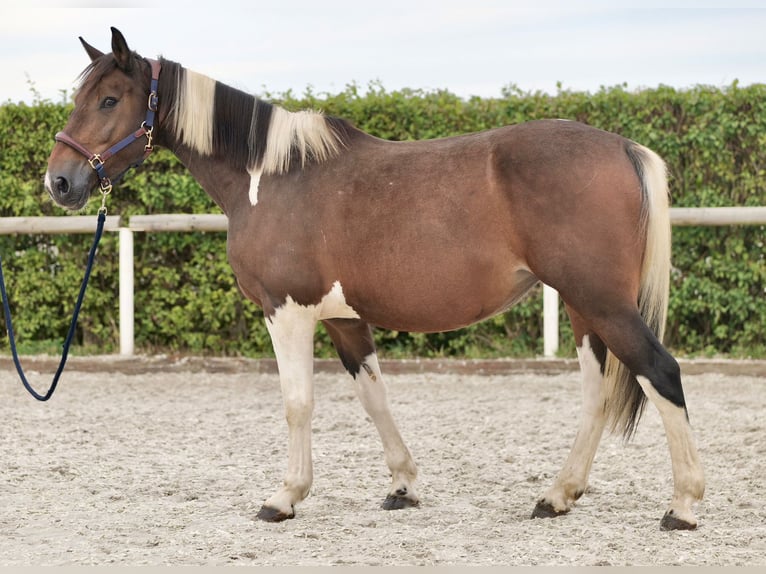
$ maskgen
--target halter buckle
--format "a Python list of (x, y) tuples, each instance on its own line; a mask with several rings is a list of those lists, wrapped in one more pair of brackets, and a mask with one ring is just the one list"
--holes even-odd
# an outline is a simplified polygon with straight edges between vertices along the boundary
[(103, 166), (104, 162), (99, 154), (92, 154), (94, 155), (87, 160), (93, 169), (98, 172), (101, 167)]
[(158, 109), (158, 95), (155, 91), (151, 91), (148, 97), (147, 108), (153, 112), (156, 112)]

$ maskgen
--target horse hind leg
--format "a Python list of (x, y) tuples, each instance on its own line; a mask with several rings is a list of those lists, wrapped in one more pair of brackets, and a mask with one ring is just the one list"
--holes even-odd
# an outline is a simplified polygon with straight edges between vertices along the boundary
[(603, 374), (606, 352), (603, 342), (592, 332), (587, 332), (584, 324), (577, 313), (567, 307), (577, 343), (577, 353), (581, 371), (583, 400), (578, 431), (573, 446), (567, 459), (552, 485), (538, 501), (532, 514), (532, 518), (549, 518), (567, 513), (586, 490), (591, 467), (606, 424), (604, 405), (605, 400)]
[(684, 402), (677, 402), (662, 393), (668, 389), (668, 383), (681, 391), (680, 372), (674, 370), (652, 377), (638, 376), (637, 379), (644, 392), (660, 413), (667, 438), (671, 459), (674, 487), (673, 498), (661, 521), (661, 530), (692, 530), (697, 528), (697, 520), (692, 507), (703, 497), (705, 485), (703, 472), (688, 417), (688, 413)]
[(661, 530), (691, 530), (697, 528), (697, 520), (692, 506), (702, 498), (705, 486), (704, 475), (689, 421), (678, 364), (662, 345), (636, 311), (614, 314), (595, 327), (601, 335), (610, 351), (630, 370), (646, 396), (657, 407), (663, 423), (670, 453), (674, 486), (674, 493), (669, 507), (661, 521)]
[(386, 385), (382, 377), (369, 325), (358, 319), (328, 319), (323, 322), (346, 369), (353, 377), (357, 396), (376, 427), (383, 445), (385, 461), (392, 475), (391, 487), (382, 505), (385, 510), (400, 509), (419, 505), (419, 498), (415, 490), (417, 469), (410, 452), (403, 440), (391, 413)]

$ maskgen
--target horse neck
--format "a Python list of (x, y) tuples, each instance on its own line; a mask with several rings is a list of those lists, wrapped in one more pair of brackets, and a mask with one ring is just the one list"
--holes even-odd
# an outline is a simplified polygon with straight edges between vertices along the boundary
[[(181, 114), (191, 118), (196, 114), (210, 114), (214, 99), (215, 81), (194, 74), (200, 89), (210, 91), (184, 101), (178, 97), (179, 86), (179, 76), (183, 69), (179, 64), (163, 59), (159, 85), (160, 103), (156, 140), (157, 144), (168, 149), (180, 160), (215, 203), (226, 213), (236, 209), (240, 201), (246, 198), (249, 177), (244, 166), (233, 165), (231, 158), (213, 152), (212, 143), (205, 145), (195, 145), (188, 143), (189, 133), (185, 137), (177, 132), (175, 114)], [(197, 139), (201, 139), (200, 134), (193, 134)]]
[(246, 204), (249, 182), (249, 176), (245, 170), (232, 168), (224, 159), (199, 154), (182, 143), (174, 146), (167, 146), (184, 165), (207, 194), (226, 215), (228, 215)]
[(160, 95), (160, 131), (157, 142), (170, 148), (184, 163), (207, 192), (226, 212), (239, 207), (248, 194), (250, 173), (259, 180), (261, 175), (281, 175), (310, 163), (321, 163), (339, 154), (345, 147), (352, 129), (346, 122), (311, 111), (291, 112), (173, 63), (163, 60), (159, 89)]

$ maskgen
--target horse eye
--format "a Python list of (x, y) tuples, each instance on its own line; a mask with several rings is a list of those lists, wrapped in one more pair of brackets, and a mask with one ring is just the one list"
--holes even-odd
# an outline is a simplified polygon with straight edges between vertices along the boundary
[(117, 98), (111, 97), (105, 97), (101, 104), (101, 108), (107, 109), (112, 108), (118, 103), (118, 102)]

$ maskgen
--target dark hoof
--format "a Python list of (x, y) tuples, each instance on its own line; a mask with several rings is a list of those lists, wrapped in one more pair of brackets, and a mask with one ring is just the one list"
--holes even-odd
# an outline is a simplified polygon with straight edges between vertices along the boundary
[(543, 500), (539, 500), (536, 505), (530, 518), (552, 518), (566, 514), (570, 511), (569, 510), (557, 511), (553, 508), (552, 504)]
[(286, 514), (276, 509), (266, 506), (262, 506), (257, 515), (257, 518), (263, 521), (272, 523), (281, 522), (288, 519), (293, 519), (295, 516), (294, 509), (291, 514)]
[(406, 496), (395, 494), (389, 494), (381, 505), (382, 508), (386, 510), (396, 510), (419, 506), (419, 501), (414, 501)]
[(675, 516), (672, 510), (669, 510), (663, 517), (660, 524), (660, 529), (664, 531), (677, 530), (694, 530), (697, 528), (697, 524), (693, 524), (686, 521)]

